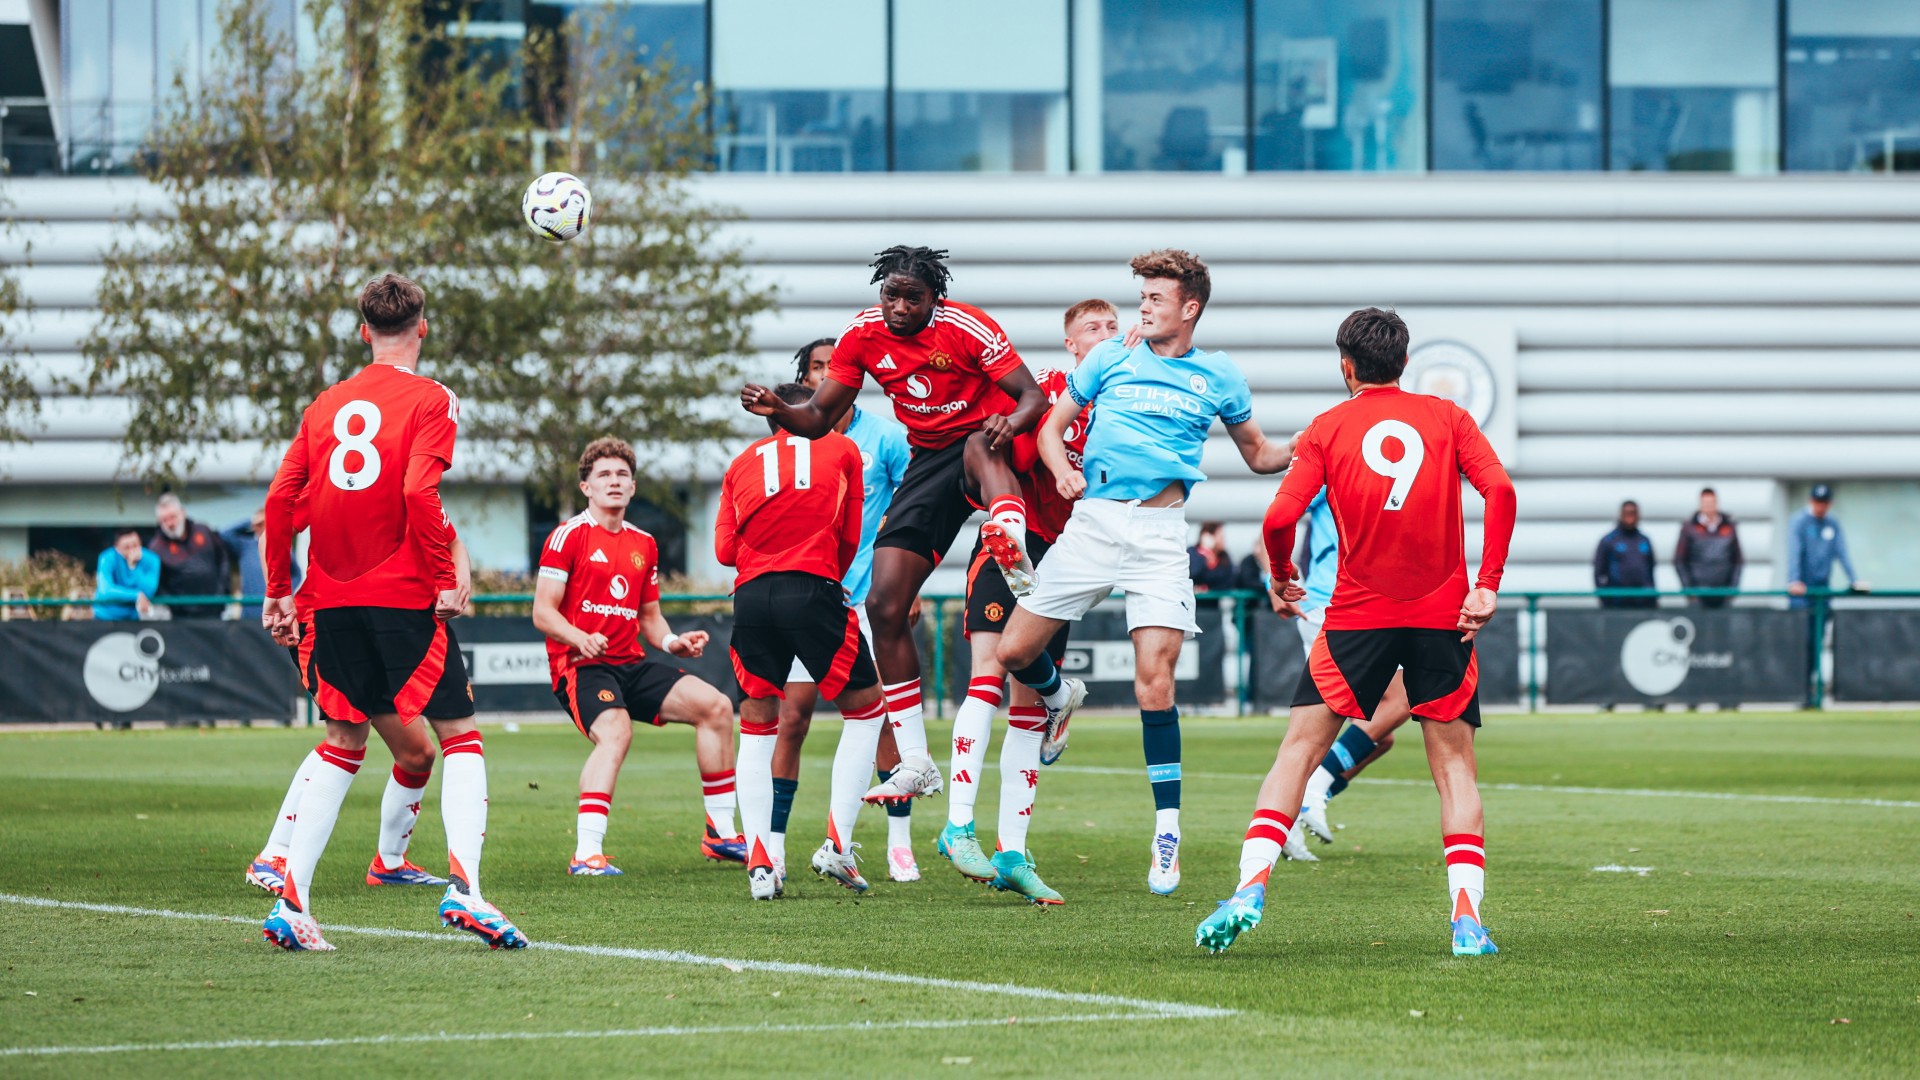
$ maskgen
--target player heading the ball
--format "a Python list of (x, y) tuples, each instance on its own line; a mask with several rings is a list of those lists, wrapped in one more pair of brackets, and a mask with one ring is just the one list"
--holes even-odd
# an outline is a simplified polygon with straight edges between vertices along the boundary
[[(1128, 629), (1133, 642), (1145, 757), (1156, 809), (1147, 886), (1156, 894), (1167, 895), (1179, 885), (1180, 736), (1174, 694), (1174, 667), (1186, 637), (1199, 632), (1188, 565), (1185, 502), (1193, 487), (1206, 478), (1199, 464), (1216, 416), (1253, 472), (1271, 475), (1287, 466), (1288, 447), (1268, 440), (1253, 419), (1248, 381), (1228, 356), (1194, 347), (1194, 332), (1211, 294), (1207, 264), (1189, 252), (1164, 248), (1135, 257), (1130, 268), (1141, 281), (1138, 346), (1115, 339), (1097, 345), (1066, 379), (1066, 394), (1056, 401), (1038, 433), (1039, 453), (1065, 499), (1080, 499), (1050, 552), (1036, 590), (1020, 599), (999, 644), (998, 659), (1019, 681), (1039, 692), (1049, 710), (1041, 761), (1051, 763), (1065, 749), (1067, 720), (1086, 692), (1080, 679), (1064, 679), (1045, 646), (1068, 622), (1077, 621), (1113, 591), (1125, 592)], [(1083, 410), (1099, 410), (1078, 466), (1070, 455), (1065, 435)]]
[(870, 801), (889, 802), (932, 794), (943, 786), (939, 771), (929, 756), (922, 712), (919, 657), (909, 627), (909, 610), (925, 581), (977, 506), (990, 515), (982, 531), (1016, 594), (1031, 589), (1031, 569), (1025, 553), (1026, 506), (1009, 459), (1013, 436), (1032, 429), (1046, 407), (1046, 397), (999, 326), (982, 310), (947, 299), (946, 251), (897, 245), (877, 254), (870, 281), (881, 285), (878, 304), (858, 314), (838, 338), (824, 385), (804, 403), (788, 404), (764, 386), (749, 383), (741, 389), (742, 407), (805, 439), (822, 438), (854, 402), (857, 391), (870, 374), (894, 402), (897, 417), (906, 428), (914, 454), (875, 542), (872, 588), (868, 608), (888, 716), (903, 761), (890, 778), (867, 795)]

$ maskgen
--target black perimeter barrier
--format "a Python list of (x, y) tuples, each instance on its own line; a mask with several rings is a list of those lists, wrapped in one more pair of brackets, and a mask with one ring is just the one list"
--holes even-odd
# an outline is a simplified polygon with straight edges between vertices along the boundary
[(1554, 608), (1546, 613), (1545, 638), (1547, 668), (1546, 697), (1555, 704), (1800, 702), (1808, 692), (1809, 618), (1805, 611), (1756, 608), (1590, 610)]
[(292, 721), (299, 687), (293, 662), (259, 625), (227, 621), (129, 622), (14, 622), (0, 624), (0, 721), (118, 723), (136, 721), (192, 722), (221, 719)]

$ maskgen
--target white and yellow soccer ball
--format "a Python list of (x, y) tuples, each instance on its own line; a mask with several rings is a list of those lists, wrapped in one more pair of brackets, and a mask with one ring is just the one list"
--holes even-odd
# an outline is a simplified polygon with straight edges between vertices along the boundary
[(543, 239), (557, 243), (572, 239), (587, 228), (591, 214), (592, 198), (587, 186), (577, 177), (569, 173), (556, 171), (541, 175), (528, 185), (522, 200), (522, 220), (532, 232)]

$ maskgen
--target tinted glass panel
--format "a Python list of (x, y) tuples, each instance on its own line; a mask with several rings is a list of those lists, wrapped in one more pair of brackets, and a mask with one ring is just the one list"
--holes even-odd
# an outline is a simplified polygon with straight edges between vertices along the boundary
[(1240, 0), (1110, 0), (1102, 6), (1101, 40), (1103, 163), (1106, 170), (1235, 171), (1245, 168), (1247, 140), (1246, 93), (1247, 6)]
[(1612, 0), (1610, 7), (1610, 168), (1631, 171), (1727, 171), (1759, 174), (1778, 170), (1778, 8), (1775, 0)]
[(1252, 165), (1261, 170), (1418, 170), (1425, 166), (1425, 41), (1423, 0), (1258, 0), (1254, 14), (1255, 145)]
[(1433, 0), (1432, 56), (1433, 70), (1433, 168), (1464, 170), (1589, 170), (1600, 168), (1601, 0)]
[(1920, 169), (1920, 4), (1905, 0), (1791, 0), (1786, 54), (1787, 166), (1797, 170), (1906, 171)]

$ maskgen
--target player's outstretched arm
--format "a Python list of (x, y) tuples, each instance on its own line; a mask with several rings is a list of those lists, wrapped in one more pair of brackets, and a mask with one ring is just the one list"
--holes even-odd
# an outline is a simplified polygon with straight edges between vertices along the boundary
[(824, 380), (810, 399), (798, 405), (791, 405), (782, 401), (769, 388), (753, 383), (744, 384), (740, 395), (743, 408), (756, 415), (770, 417), (782, 428), (795, 435), (810, 439), (822, 438), (853, 404), (858, 390), (829, 377)]
[(1292, 458), (1291, 443), (1280, 443), (1268, 439), (1257, 423), (1250, 419), (1240, 423), (1226, 425), (1226, 429), (1243, 459), (1254, 473), (1264, 475), (1277, 473), (1287, 468)]
[(1064, 440), (1066, 430), (1084, 409), (1071, 394), (1061, 394), (1049, 411), (1036, 436), (1037, 448), (1041, 460), (1055, 478), (1057, 489), (1063, 498), (1077, 499), (1084, 493), (1086, 486), (1084, 475), (1069, 462)]

